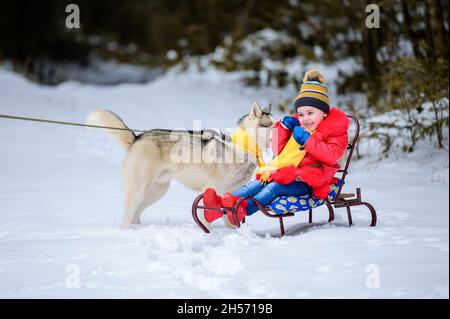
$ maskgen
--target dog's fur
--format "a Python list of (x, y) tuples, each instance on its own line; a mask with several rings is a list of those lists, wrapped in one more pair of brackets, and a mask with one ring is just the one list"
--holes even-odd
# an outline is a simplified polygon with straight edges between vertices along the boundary
[[(167, 192), (172, 178), (192, 189), (201, 192), (208, 187), (214, 187), (219, 194), (233, 190), (245, 183), (251, 178), (257, 165), (257, 161), (255, 157), (245, 152), (234, 144), (229, 136), (211, 130), (195, 131), (181, 131), (154, 129), (137, 136), (132, 131), (122, 130), (106, 130), (128, 150), (123, 162), (123, 180), (125, 196), (125, 210), (121, 226), (126, 229), (132, 224), (140, 224), (140, 216), (147, 207), (155, 203)], [(276, 120), (271, 116), (271, 106), (263, 109), (255, 102), (252, 106), (250, 113), (242, 117), (237, 124), (248, 132), (257, 142), (261, 149), (266, 149), (270, 146), (271, 130)], [(105, 110), (95, 110), (88, 115), (87, 124), (127, 129), (126, 125), (115, 113)], [(173, 161), (173, 150), (181, 147), (189, 149), (191, 154), (196, 154), (199, 160), (177, 163)], [(233, 162), (225, 162), (224, 158), (228, 159), (233, 158)]]

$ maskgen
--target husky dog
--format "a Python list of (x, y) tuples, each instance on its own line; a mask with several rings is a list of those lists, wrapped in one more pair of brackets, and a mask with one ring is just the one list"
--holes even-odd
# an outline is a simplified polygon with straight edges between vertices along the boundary
[[(247, 182), (252, 176), (257, 166), (257, 157), (245, 151), (234, 143), (229, 135), (211, 130), (193, 131), (153, 129), (137, 136), (133, 133), (115, 113), (105, 110), (95, 110), (88, 115), (86, 123), (92, 125), (120, 128), (124, 130), (105, 130), (123, 145), (127, 150), (122, 166), (125, 197), (125, 210), (122, 221), (121, 228), (127, 228), (134, 224), (140, 224), (140, 216), (147, 207), (155, 203), (167, 192), (171, 179), (175, 179), (184, 185), (196, 191), (201, 192), (208, 187), (213, 187), (220, 193), (232, 191)], [(271, 131), (275, 121), (271, 114), (271, 106), (261, 109), (257, 102), (254, 102), (249, 113), (238, 120), (237, 125), (248, 133), (258, 145), (261, 150), (267, 149), (271, 141)], [(179, 160), (178, 154), (180, 149), (187, 150), (188, 158), (196, 157), (196, 160)]]

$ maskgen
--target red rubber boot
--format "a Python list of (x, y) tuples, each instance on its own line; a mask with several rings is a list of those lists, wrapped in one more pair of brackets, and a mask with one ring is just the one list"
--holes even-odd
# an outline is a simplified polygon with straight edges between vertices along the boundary
[[(223, 196), (222, 201), (222, 206), (225, 208), (232, 208), (239, 199), (241, 197), (237, 196), (233, 196), (233, 195), (229, 193), (225, 193)], [(237, 215), (238, 223), (240, 224), (247, 214), (246, 211), (248, 204), (246, 200), (242, 201), (237, 210)], [(237, 226), (234, 220), (232, 212), (227, 210), (227, 215), (228, 219), (232, 225)]]
[[(204, 191), (203, 196), (203, 200), (204, 206), (218, 208), (222, 208), (221, 197), (217, 195), (216, 191), (212, 188), (208, 188)], [(219, 210), (215, 210), (205, 209), (204, 212), (204, 216), (205, 220), (209, 223), (211, 223), (215, 220), (220, 218), (224, 215), (223, 211)]]

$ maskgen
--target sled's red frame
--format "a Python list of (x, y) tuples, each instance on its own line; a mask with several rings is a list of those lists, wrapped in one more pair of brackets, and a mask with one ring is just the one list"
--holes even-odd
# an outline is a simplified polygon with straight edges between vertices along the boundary
[[(355, 116), (349, 115), (347, 116), (355, 122), (356, 127), (356, 131), (352, 141), (347, 147), (349, 151), (344, 169), (342, 170), (338, 170), (337, 173), (342, 173), (341, 182), (337, 193), (333, 201), (326, 200), (326, 204), (329, 212), (329, 217), (328, 222), (332, 222), (334, 219), (334, 208), (346, 208), (349, 226), (353, 225), (353, 221), (351, 213), (351, 207), (365, 205), (369, 210), (371, 214), (371, 227), (376, 226), (377, 220), (376, 210), (370, 203), (361, 201), (361, 188), (356, 188), (356, 198), (354, 193), (350, 194), (343, 194), (342, 190), (348, 171), (349, 166), (360, 132), (360, 126), (359, 121)], [(193, 219), (201, 229), (207, 233), (210, 232), (206, 226), (202, 223), (198, 217), (197, 210), (200, 209), (222, 210), (225, 215), (227, 211), (231, 211), (233, 216), (234, 221), (238, 228), (240, 227), (240, 223), (238, 221), (236, 212), (242, 201), (248, 199), (254, 202), (262, 213), (268, 217), (279, 219), (281, 236), (285, 236), (285, 232), (283, 220), (284, 217), (290, 217), (295, 215), (294, 213), (276, 214), (272, 214), (255, 199), (252, 197), (248, 197), (240, 198), (235, 204), (233, 208), (217, 208), (213, 207), (199, 206), (199, 202), (203, 199), (203, 194), (199, 194), (195, 199), (192, 206), (192, 211)], [(309, 223), (312, 223), (312, 209), (309, 209)], [(245, 223), (245, 219), (241, 222)]]

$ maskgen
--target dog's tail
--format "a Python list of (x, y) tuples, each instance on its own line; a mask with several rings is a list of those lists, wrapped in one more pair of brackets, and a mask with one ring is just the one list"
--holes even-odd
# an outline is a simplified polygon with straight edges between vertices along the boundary
[(135, 140), (136, 136), (133, 131), (127, 130), (128, 128), (118, 115), (110, 111), (106, 110), (98, 109), (90, 113), (86, 119), (86, 124), (90, 125), (110, 127), (119, 128), (124, 130), (110, 129), (102, 129), (111, 135), (117, 140), (127, 149)]

